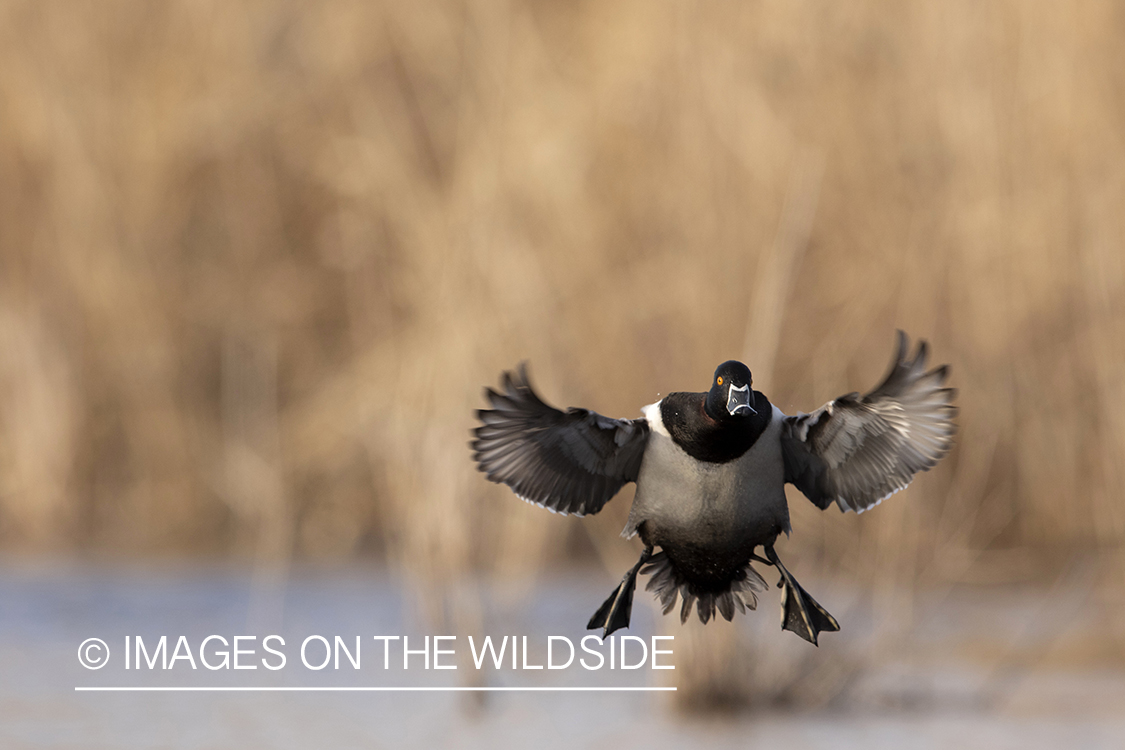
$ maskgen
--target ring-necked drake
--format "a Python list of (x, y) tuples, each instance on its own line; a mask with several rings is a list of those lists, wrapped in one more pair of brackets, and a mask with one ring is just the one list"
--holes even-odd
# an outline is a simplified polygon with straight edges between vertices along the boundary
[[(693, 606), (705, 624), (716, 611), (729, 621), (736, 610), (753, 609), (766, 585), (751, 561), (773, 565), (780, 575), (782, 626), (816, 645), (819, 632), (839, 630), (838, 622), (799, 585), (773, 551), (777, 535), (791, 531), (784, 483), (792, 483), (823, 510), (834, 502), (843, 511), (863, 512), (907, 486), (917, 472), (927, 470), (949, 451), (955, 429), (954, 389), (944, 387), (948, 366), (925, 371), (927, 344), (921, 341), (912, 360), (907, 358), (907, 336), (899, 330), (895, 357), (884, 381), (867, 395), (847, 394), (806, 415), (787, 416), (752, 386), (751, 370), (736, 360), (719, 365), (707, 393), (672, 393), (642, 410), (642, 419), (617, 420), (575, 407), (562, 412), (542, 401), (530, 386), (525, 366), (503, 375), (502, 392), (485, 389), (492, 408), (477, 411), (481, 423), (471, 444), (480, 470), (492, 481), (508, 485), (525, 500), (563, 514), (594, 515), (630, 480), (638, 485), (623, 537), (639, 534), (646, 547), (640, 559), (588, 622), (589, 629), (602, 628), (604, 637), (629, 624), (637, 573), (651, 574), (647, 589), (656, 593), (666, 615), (681, 597), (680, 621), (686, 621)], [(761, 545), (765, 558), (754, 552)]]

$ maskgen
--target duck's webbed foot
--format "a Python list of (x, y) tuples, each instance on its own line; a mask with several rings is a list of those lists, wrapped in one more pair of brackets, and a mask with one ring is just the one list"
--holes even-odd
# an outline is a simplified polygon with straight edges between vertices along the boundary
[(587, 628), (592, 629), (603, 628), (603, 638), (607, 637), (615, 631), (622, 628), (628, 627), (631, 617), (631, 610), (638, 572), (641, 568), (653, 556), (653, 547), (646, 547), (639, 560), (625, 575), (618, 586), (592, 617), (588, 623)]
[(777, 586), (782, 587), (781, 608), (781, 623), (783, 630), (790, 630), (816, 646), (818, 634), (823, 631), (838, 631), (840, 627), (835, 618), (809, 595), (796, 581), (778, 558), (772, 546), (765, 546), (764, 550), (769, 563), (776, 567), (781, 577)]

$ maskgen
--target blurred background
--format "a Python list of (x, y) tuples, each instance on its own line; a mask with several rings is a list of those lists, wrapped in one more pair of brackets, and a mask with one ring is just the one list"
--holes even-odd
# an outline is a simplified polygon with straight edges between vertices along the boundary
[[(780, 551), (787, 564), (845, 626), (817, 651), (777, 630), (774, 592), (749, 617), (704, 628), (657, 617), (650, 627), (677, 636), (676, 698), (639, 702), (628, 720), (688, 727), (720, 708), (733, 736), (766, 720), (782, 735), (802, 717), (845, 724), (857, 713), (913, 734), (1026, 728), (1027, 717), (1067, 731), (1080, 725), (1093, 743), (1125, 732), (1125, 8), (1121, 2), (454, 2), (0, 2), (0, 571), (12, 598), (61, 597), (78, 570), (120, 589), (186, 570), (244, 571), (247, 617), (283, 617), (295, 570), (384, 579), (427, 632), (490, 633), (493, 594), (514, 611), (577, 579), (585, 586), (565, 614), (579, 629), (638, 553), (618, 536), (632, 499), (629, 488), (594, 519), (563, 519), (524, 504), (474, 471), (467, 444), (483, 388), (523, 359), (546, 401), (628, 418), (670, 390), (703, 390), (717, 362), (740, 357), (777, 406), (792, 414), (879, 382), (900, 328), (931, 343), (933, 363), (950, 362), (960, 408), (958, 445), (940, 465), (870, 515), (822, 512), (792, 493), (793, 536)], [(13, 615), (4, 637), (9, 653), (40, 623)], [(450, 725), (500, 708), (449, 703)], [(26, 706), (15, 686), (0, 703), (10, 719)]]

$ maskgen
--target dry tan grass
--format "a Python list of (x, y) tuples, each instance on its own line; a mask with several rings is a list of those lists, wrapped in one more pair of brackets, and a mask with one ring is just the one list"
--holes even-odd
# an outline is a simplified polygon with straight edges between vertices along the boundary
[(589, 534), (614, 570), (633, 553), (615, 539), (628, 496), (585, 524), (565, 523), (521, 504), (474, 473), (465, 445), (482, 385), (524, 358), (548, 399), (628, 417), (663, 391), (700, 388), (718, 361), (741, 356), (783, 410), (809, 410), (837, 394), (874, 385), (891, 353), (894, 327), (928, 338), (960, 389), (961, 435), (951, 458), (874, 514), (842, 517), (795, 499), (791, 557), (868, 583), (901, 610), (903, 585), (1045, 576), (1074, 549), (1103, 553), (1119, 586), (1125, 508), (1125, 108), (1125, 14), (1112, 2), (586, 3), (144, 2), (0, 3), (0, 542), (12, 550), (87, 549), (129, 554), (220, 553), (274, 560), (379, 554), (431, 587), (433, 615), (471, 624), (480, 617), (456, 586), (468, 569), (520, 574), (564, 554), (566, 534)]

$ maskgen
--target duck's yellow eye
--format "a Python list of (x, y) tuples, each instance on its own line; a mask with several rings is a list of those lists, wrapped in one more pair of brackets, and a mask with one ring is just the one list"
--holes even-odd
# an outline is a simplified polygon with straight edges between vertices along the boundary
[(717, 379), (717, 383), (718, 385), (722, 385), (723, 383), (723, 379), (720, 375)]

